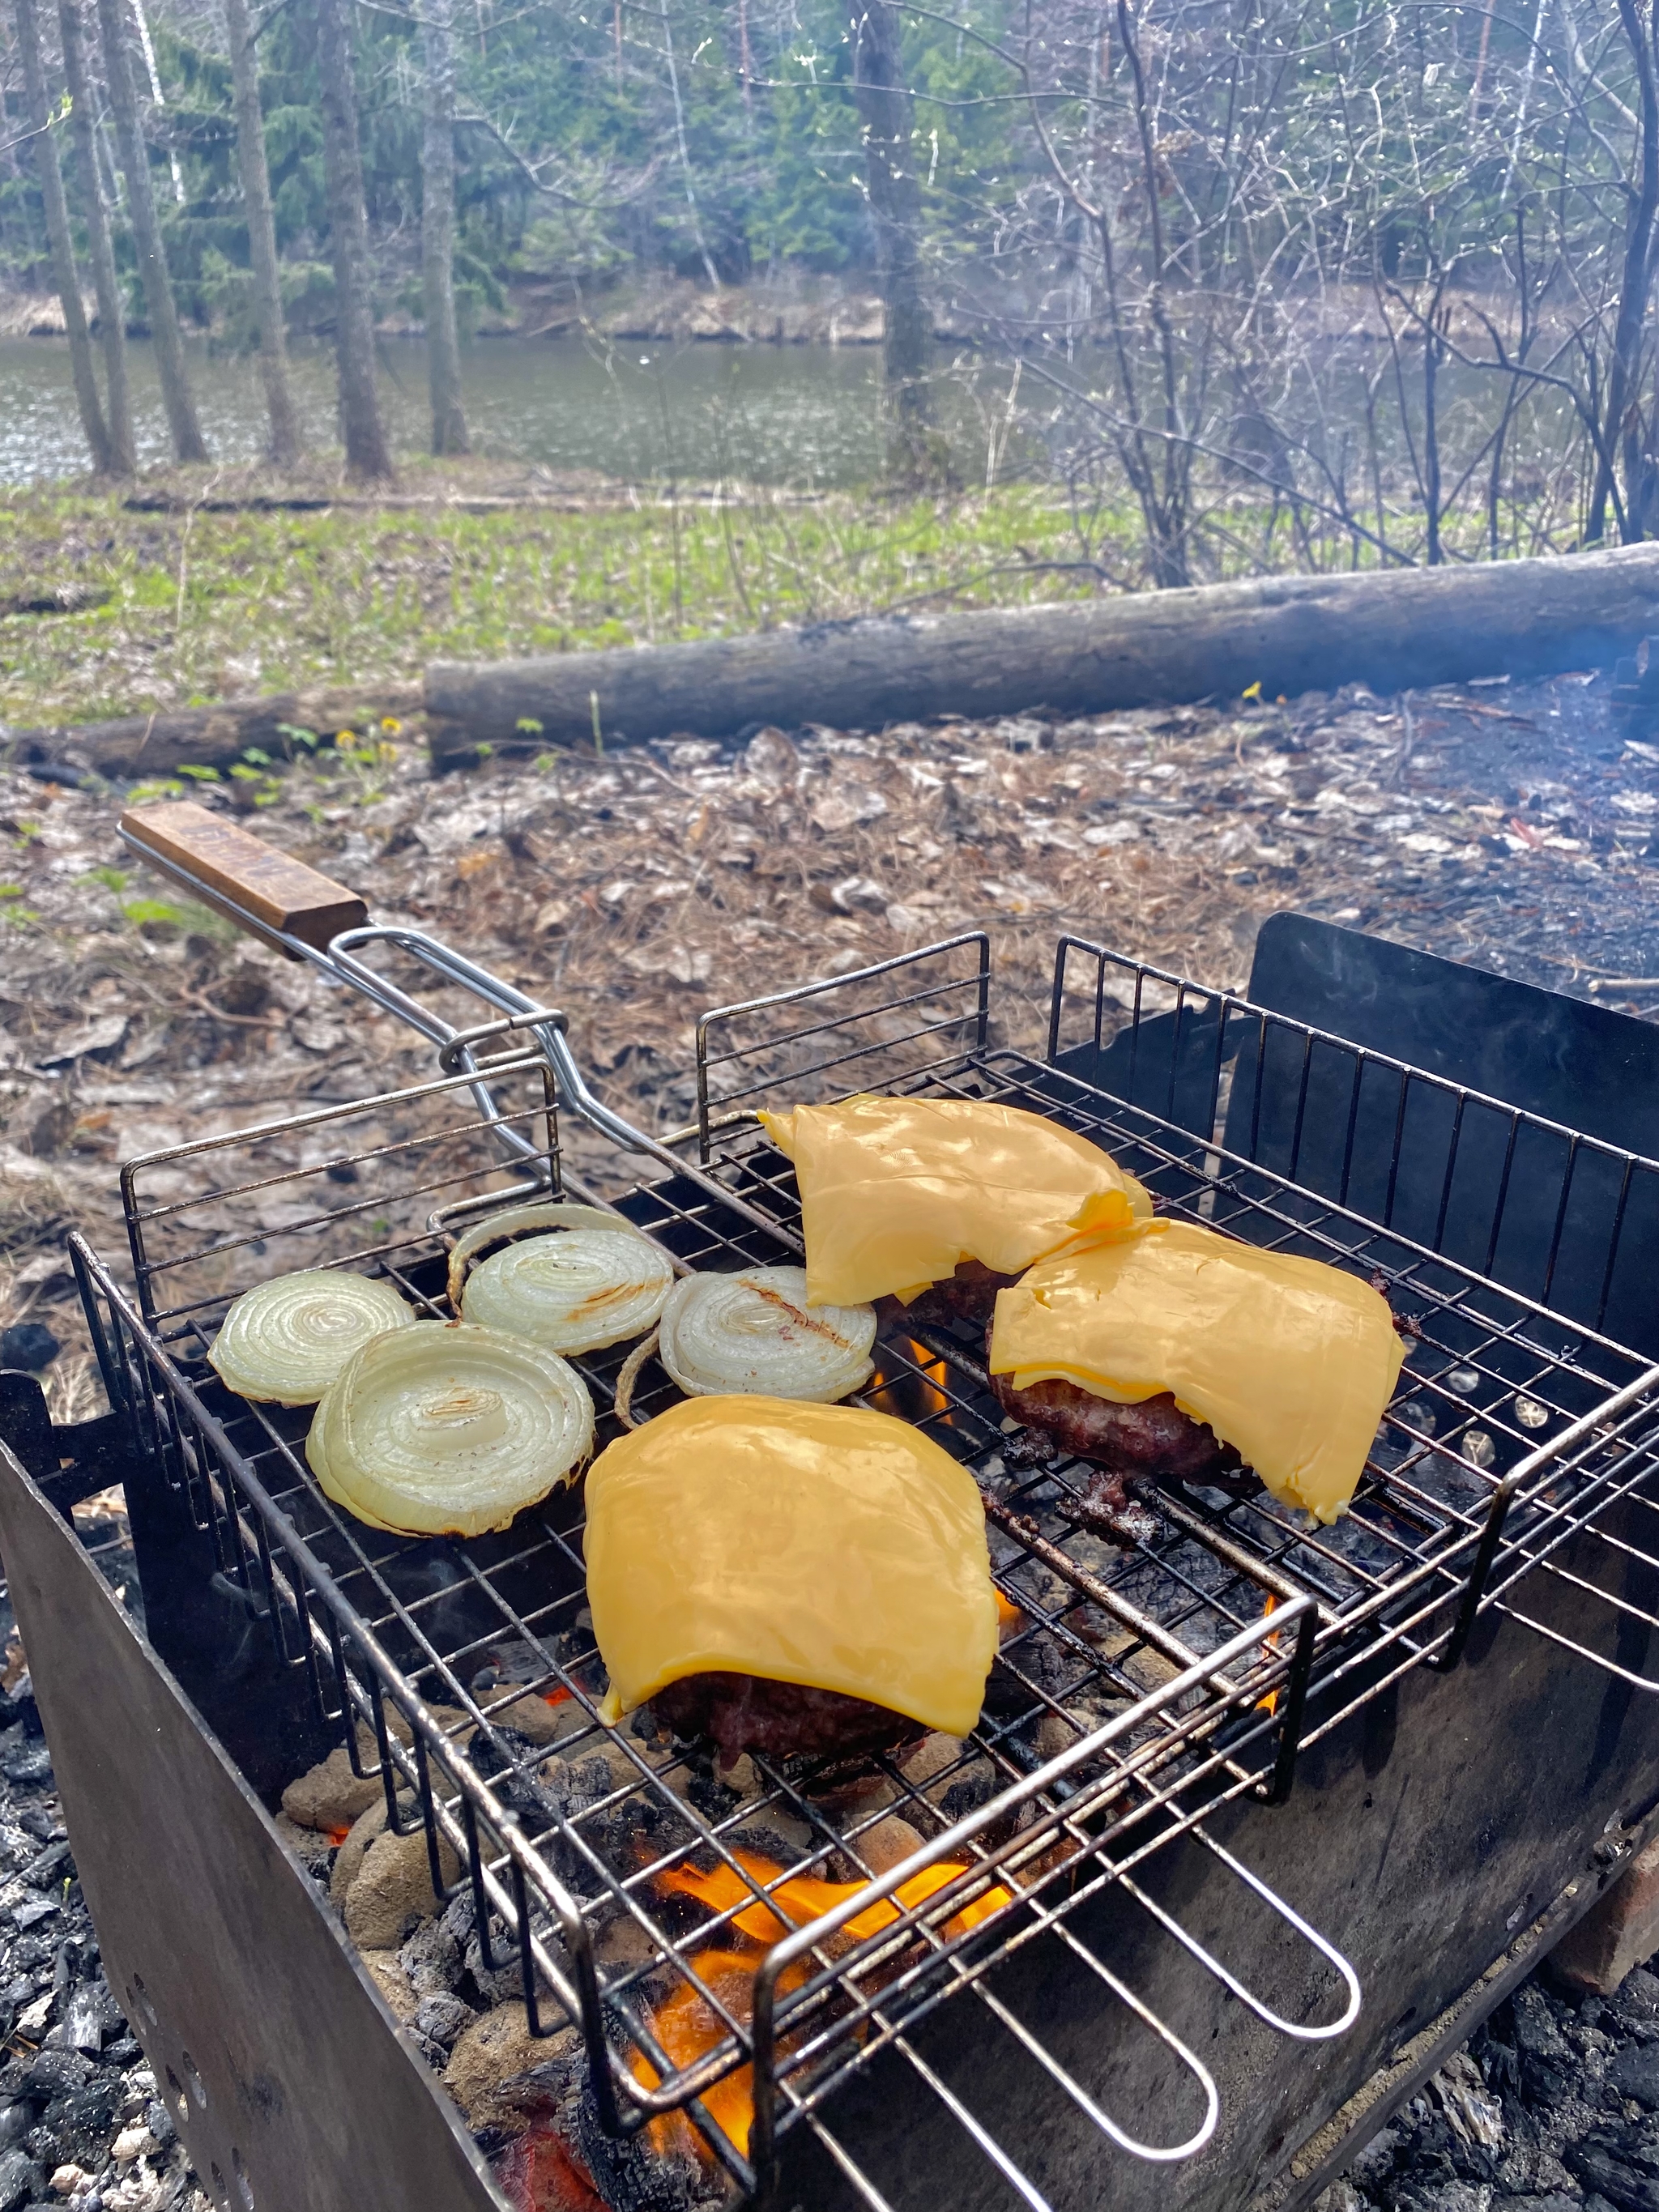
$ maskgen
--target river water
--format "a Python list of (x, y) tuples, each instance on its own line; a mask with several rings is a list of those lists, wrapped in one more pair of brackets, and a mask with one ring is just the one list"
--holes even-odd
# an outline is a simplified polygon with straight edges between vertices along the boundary
[[(477, 341), (464, 352), (465, 406), (477, 450), (641, 482), (665, 477), (848, 487), (869, 481), (880, 469), (879, 349), (696, 343), (679, 347), (636, 343), (601, 354), (580, 340), (506, 340)], [(87, 468), (64, 341), (32, 338), (0, 340), (0, 484), (71, 477)], [(216, 459), (243, 464), (258, 459), (265, 431), (262, 389), (253, 359), (194, 348), (192, 382), (204, 432)], [(1006, 434), (1006, 377), (991, 365), (969, 365), (966, 384), (952, 380), (945, 410), (964, 475), (982, 481), (989, 439)], [(395, 339), (381, 343), (381, 386), (397, 451), (421, 453), (429, 433), (424, 349), (420, 340)], [(324, 347), (296, 348), (293, 376), (308, 440), (319, 448), (337, 444), (332, 355)], [(141, 462), (161, 464), (170, 453), (150, 344), (135, 340), (129, 347)]]

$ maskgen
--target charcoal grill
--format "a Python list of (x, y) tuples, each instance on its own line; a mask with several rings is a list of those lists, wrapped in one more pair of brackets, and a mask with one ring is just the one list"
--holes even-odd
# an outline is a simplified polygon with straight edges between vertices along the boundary
[[(617, 2139), (684, 2109), (736, 2187), (813, 2205), (1122, 2202), (1225, 2204), (1320, 2124), (1413, 2020), (1419, 2026), (1577, 1877), (1584, 1904), (1659, 1803), (1659, 1734), (1635, 1650), (1655, 1618), (1640, 1532), (1659, 1431), (1653, 1368), (1600, 1326), (1637, 1237), (1651, 1164), (1319, 1030), (1069, 939), (1060, 946), (1045, 1061), (994, 1043), (989, 945), (978, 935), (705, 1017), (698, 1028), (696, 1122), (653, 1137), (631, 1128), (585, 1084), (559, 1018), (417, 933), (365, 928), (294, 951), (414, 1022), (441, 1048), (436, 1081), (150, 1156), (124, 1170), (131, 1278), (71, 1240), (112, 1413), (92, 1437), (13, 1433), (42, 1481), (0, 1487), (0, 1528), (94, 1910), (137, 2031), (179, 2089), (185, 2140), (231, 2202), (287, 2201), (279, 2160), (319, 2105), (337, 2120), (343, 2090), (290, 2039), (275, 2073), (252, 2062), (262, 1969), (234, 1933), (268, 1887), (294, 1888), (252, 1805), (334, 1741), (384, 1781), (390, 1826), (423, 1831), (435, 1887), (469, 1885), (495, 1957), (517, 1959), (535, 2027), (580, 2025), (599, 2128)], [(1385, 1279), (1418, 1334), (1351, 1516), (1316, 1532), (1262, 1496), (1157, 1497), (1157, 1539), (1120, 1552), (1079, 1531), (1077, 1468), (1010, 1469), (973, 1343), (948, 1328), (884, 1335), (867, 1401), (917, 1422), (973, 1467), (986, 1497), (1001, 1586), (1024, 1613), (966, 1768), (989, 1771), (993, 1796), (957, 1816), (886, 1761), (887, 1802), (853, 1808), (757, 1759), (758, 1802), (806, 1833), (793, 1874), (836, 1852), (866, 1880), (847, 1903), (774, 1945), (757, 1980), (755, 2011), (695, 2063), (677, 2065), (653, 2032), (664, 1977), (697, 1982), (696, 1953), (777, 1887), (733, 1849), (757, 1804), (728, 1805), (599, 1724), (573, 1500), (465, 1546), (379, 1539), (327, 1506), (302, 1466), (303, 1420), (228, 1397), (204, 1358), (228, 1297), (287, 1266), (350, 1262), (380, 1270), (431, 1310), (454, 1226), (514, 1194), (560, 1191), (616, 1205), (685, 1267), (736, 1266), (799, 1251), (793, 1179), (755, 1123), (753, 1103), (880, 1087), (1004, 1098), (1049, 1114), (1103, 1142), (1175, 1212)], [(184, 1978), (166, 1963), (191, 1907), (155, 1882), (139, 1918), (98, 1857), (96, 1793), (69, 1685), (149, 1667), (144, 1703), (163, 1716), (176, 1694), (123, 1630), (66, 1631), (70, 1540), (48, 1508), (109, 1477), (111, 1452), (125, 1471), (152, 1642), (230, 1759), (179, 1717), (155, 1723), (185, 1765), (210, 1770), (219, 1820), (245, 1843), (226, 1890), (234, 1959)], [(1517, 1152), (1559, 1139), (1572, 1159), (1537, 1296), (1468, 1266), (1461, 1133), (1493, 1114), (1510, 1133), (1490, 1234), (1538, 1210), (1512, 1171)], [(356, 2100), (389, 2078), (402, 2125), (386, 2186), (423, 2165), (423, 2202), (491, 2202), (477, 2158), (384, 2033), (346, 2054), (324, 2037)], [(608, 1739), (623, 1778), (581, 1810), (548, 1803), (514, 1710), (551, 1694), (582, 1716), (566, 1751)], [(1581, 1159), (1615, 1176), (1600, 1305), (1552, 1304)], [(665, 1905), (659, 1876), (694, 1850), (738, 1876), (741, 1900), (690, 1927)], [(1455, 1130), (1438, 1211), (1402, 1218), (1431, 1148), (1410, 1142), (1425, 1099)], [(750, 2061), (756, 2118), (747, 2152), (710, 2115), (706, 2093)], [(397, 959), (499, 1010), (463, 1028), (386, 972)], [(860, 1840), (896, 1811), (927, 1838), (915, 1859), (872, 1877)], [(1376, 1158), (1370, 1118), (1397, 1092), (1386, 1184), (1371, 1218), (1347, 1200)], [(307, 1974), (366, 1993), (320, 1923), (293, 1938)], [(362, 2170), (312, 2153), (312, 2202), (375, 2202)], [(924, 1861), (959, 1869), (921, 1904), (893, 1899)], [(621, 1352), (583, 1363), (601, 1410), (612, 1396)], [(482, 1692), (477, 1667), (513, 1652), (529, 1662)], [(635, 1397), (647, 1414), (671, 1394), (648, 1367)], [(826, 1941), (862, 1915), (879, 1920), (847, 1948)], [(1301, 1181), (1302, 1146), (1342, 1132)], [(307, 2095), (258, 2093), (286, 2067)]]

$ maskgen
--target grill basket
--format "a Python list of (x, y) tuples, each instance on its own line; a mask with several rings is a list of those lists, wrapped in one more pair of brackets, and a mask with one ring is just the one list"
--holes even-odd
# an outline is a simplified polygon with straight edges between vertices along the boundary
[[(592, 1098), (552, 1013), (525, 1002), (481, 1030), (447, 1035), (442, 1079), (148, 1156), (124, 1171), (135, 1287), (72, 1240), (108, 1394), (191, 1516), (312, 1712), (385, 1787), (389, 1825), (424, 1831), (435, 1889), (471, 1888), (486, 1969), (517, 1965), (534, 2030), (580, 2025), (600, 2122), (625, 2133), (683, 2111), (737, 2185), (763, 2185), (783, 2136), (809, 2128), (869, 2203), (884, 2201), (836, 2130), (830, 2094), (883, 2051), (896, 2055), (1028, 2203), (1044, 2201), (997, 2138), (995, 2100), (943, 2079), (911, 2039), (917, 2021), (950, 1999), (1123, 2152), (1155, 2160), (1191, 2156), (1215, 2129), (1218, 2096), (1200, 2058), (1078, 1930), (1108, 1891), (1272, 2029), (1305, 2040), (1342, 2033), (1359, 1991), (1341, 1956), (1212, 1832), (1224, 1809), (1286, 1798), (1299, 1753), (1415, 1666), (1454, 1667), (1491, 1607), (1515, 1610), (1522, 1577), (1583, 1574), (1574, 1541), (1632, 1548), (1618, 1515), (1641, 1511), (1659, 1429), (1647, 1364), (1593, 1327), (1474, 1273), (1396, 1218), (1411, 1117), (1397, 1113), (1387, 1194), (1374, 1221), (1350, 1205), (1370, 1125), (1353, 1109), (1338, 1181), (1304, 1188), (1267, 1163), (1284, 1129), (1283, 1037), (1297, 1025), (1069, 939), (1060, 947), (1046, 1062), (996, 1042), (987, 940), (969, 935), (849, 976), (707, 1015), (697, 1027), (698, 1121), (647, 1139)], [(736, 1791), (692, 1754), (596, 1717), (602, 1679), (584, 1610), (578, 1500), (557, 1497), (499, 1536), (439, 1543), (380, 1536), (330, 1506), (304, 1465), (305, 1413), (248, 1405), (220, 1386), (204, 1357), (230, 1297), (289, 1267), (346, 1263), (382, 1274), (423, 1311), (440, 1311), (447, 1242), (479, 1212), (546, 1192), (614, 1204), (690, 1269), (793, 1259), (800, 1250), (793, 1173), (755, 1122), (753, 1107), (865, 1089), (1000, 1099), (1050, 1115), (1100, 1143), (1146, 1183), (1164, 1211), (1383, 1279), (1411, 1340), (1402, 1379), (1349, 1516), (1316, 1529), (1262, 1493), (1140, 1492), (1158, 1533), (1131, 1548), (1103, 1544), (1079, 1515), (1086, 1469), (1006, 1466), (1004, 1420), (964, 1329), (884, 1329), (864, 1402), (913, 1421), (972, 1468), (986, 1501), (998, 1584), (1023, 1617), (1004, 1646), (976, 1735), (926, 1771), (888, 1758), (851, 1776), (753, 1758)], [(1111, 2091), (999, 1986), (1012, 1959), (1036, 1942), (1103, 2002), (1125, 2007), (1162, 2067), (1158, 2141), (1113, 2114)], [(1242, 1928), (1273, 1917), (1297, 1960), (1281, 1989), (1252, 1990), (1179, 1915), (1179, 1855), (1198, 1851), (1231, 1873)], [(677, 1991), (707, 2008), (712, 2040), (691, 2058), (663, 2040)], [(580, 1360), (607, 1437), (622, 1347)], [(1303, 1030), (1298, 1138), (1334, 1041)], [(757, 1966), (752, 2019), (708, 1961), (735, 1949)], [(1364, 1085), (1453, 1089), (1349, 1047)], [(692, 1911), (673, 1875), (723, 1873), (722, 1902)], [(676, 1395), (650, 1363), (634, 1395), (645, 1416)], [(921, 1845), (895, 1865), (874, 1847), (898, 1818)], [(805, 1881), (844, 1885), (831, 1911)], [(1490, 1108), (1455, 1093), (1455, 1115)]]

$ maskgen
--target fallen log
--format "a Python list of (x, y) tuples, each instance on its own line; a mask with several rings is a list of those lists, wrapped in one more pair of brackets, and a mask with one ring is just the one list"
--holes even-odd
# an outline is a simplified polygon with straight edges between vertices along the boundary
[(362, 732), (387, 716), (402, 720), (421, 712), (421, 691), (416, 684), (377, 684), (350, 690), (335, 690), (270, 695), (198, 708), (163, 710), (89, 725), (19, 730), (0, 725), (0, 764), (18, 765), (38, 775), (64, 770), (57, 780), (73, 782), (91, 774), (125, 783), (139, 778), (166, 777), (187, 765), (227, 769), (252, 747), (276, 761), (294, 755), (296, 743), (286, 732), (303, 728), (329, 741), (342, 726)]
[(425, 675), (428, 737), (435, 763), (461, 765), (481, 747), (532, 750), (550, 744), (641, 741), (674, 732), (718, 737), (754, 724), (877, 728), (896, 720), (957, 715), (981, 718), (1036, 708), (1085, 713), (1238, 696), (1259, 682), (1268, 698), (1363, 681), (1382, 692), (1507, 673), (1522, 678), (1606, 664), (1659, 626), (1659, 546), (1642, 545), (1567, 557), (1322, 576), (1274, 578), (1019, 610), (880, 617), (668, 646), (629, 647), (487, 664), (434, 663)]

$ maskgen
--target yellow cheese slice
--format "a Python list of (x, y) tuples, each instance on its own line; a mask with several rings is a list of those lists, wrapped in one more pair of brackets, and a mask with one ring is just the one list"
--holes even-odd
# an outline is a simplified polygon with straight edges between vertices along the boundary
[(1098, 1146), (1037, 1115), (989, 1102), (857, 1096), (838, 1104), (760, 1115), (772, 1139), (793, 1163), (802, 1198), (808, 1296), (813, 1304), (858, 1304), (896, 1291), (908, 1295), (951, 1275), (961, 1259), (975, 1259), (996, 1273), (1017, 1273), (1083, 1230), (1118, 1228), (1152, 1213), (1147, 1193)]
[(672, 1682), (707, 1670), (732, 1670), (859, 1697), (955, 1735), (966, 1735), (977, 1719), (999, 1634), (981, 1499), (970, 1474), (939, 1447), (901, 1420), (858, 1408), (744, 1395), (686, 1400), (606, 1448), (586, 1475), (586, 1575), (595, 1636), (611, 1680), (602, 1714), (613, 1723)]
[(1169, 1221), (1146, 1233), (1079, 1249), (1042, 1262), (997, 1299), (989, 1364), (993, 1373), (1011, 1375), (1017, 1388), (1057, 1377), (1116, 1403), (1137, 1403), (1167, 1390), (1181, 1409), (1236, 1448), (1276, 1498), (1332, 1523), (1348, 1506), (1400, 1371), (1404, 1352), (1385, 1298), (1358, 1278), (1315, 1261), (1245, 1245), (1197, 1225)]

